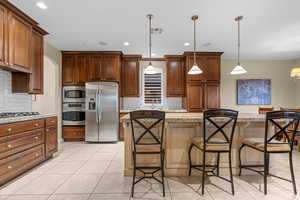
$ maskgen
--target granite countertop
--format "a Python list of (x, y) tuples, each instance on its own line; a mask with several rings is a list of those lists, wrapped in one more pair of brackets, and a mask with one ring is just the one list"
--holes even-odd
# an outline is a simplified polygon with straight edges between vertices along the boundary
[(16, 122), (27, 121), (32, 120), (45, 118), (57, 116), (56, 114), (41, 114), (39, 115), (26, 116), (18, 117), (4, 118), (0, 119), (0, 124), (14, 123)]
[[(203, 113), (195, 113), (187, 112), (185, 113), (166, 113), (166, 122), (202, 122), (203, 120)], [(259, 121), (265, 121), (265, 115), (261, 114), (249, 113), (239, 113), (237, 122)], [(121, 121), (126, 121), (130, 119), (129, 116), (130, 115), (126, 115), (121, 118)]]
[[(183, 109), (173, 109), (175, 110), (171, 109), (163, 109), (160, 111), (163, 111), (167, 113), (187, 113), (187, 110)], [(128, 113), (131, 112), (136, 110), (125, 110), (121, 109), (120, 112), (121, 113)]]

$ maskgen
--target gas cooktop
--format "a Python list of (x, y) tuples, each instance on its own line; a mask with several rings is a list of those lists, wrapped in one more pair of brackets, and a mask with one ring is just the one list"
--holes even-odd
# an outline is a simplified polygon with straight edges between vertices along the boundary
[(0, 119), (2, 118), (6, 118), (19, 117), (28, 116), (39, 115), (39, 112), (8, 112), (6, 113), (0, 113)]

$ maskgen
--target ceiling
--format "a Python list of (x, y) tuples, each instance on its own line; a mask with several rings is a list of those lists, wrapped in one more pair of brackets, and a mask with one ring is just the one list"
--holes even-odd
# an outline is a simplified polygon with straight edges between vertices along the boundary
[[(239, 15), (245, 15), (241, 23), (241, 59), (293, 59), (300, 58), (300, 14), (299, 10), (300, 0), (218, 0), (91, 0), (43, 0), (49, 9), (43, 10), (36, 6), (37, 0), (8, 0), (40, 23), (40, 26), (50, 33), (46, 38), (48, 42), (60, 50), (120, 50), (127, 54), (142, 54), (148, 57), (148, 23), (146, 15), (150, 13), (154, 14), (153, 27), (163, 28), (163, 34), (153, 36), (153, 51), (157, 57), (167, 54), (180, 54), (185, 51), (191, 51), (193, 39), (193, 23), (189, 18), (195, 14), (199, 15), (197, 27), (197, 51), (223, 51), (225, 59), (235, 59), (237, 54), (237, 25), (233, 18)], [(191, 43), (189, 47), (184, 46), (185, 41)], [(130, 42), (130, 46), (124, 46), (123, 42)], [(108, 45), (99, 45), (101, 41)]]

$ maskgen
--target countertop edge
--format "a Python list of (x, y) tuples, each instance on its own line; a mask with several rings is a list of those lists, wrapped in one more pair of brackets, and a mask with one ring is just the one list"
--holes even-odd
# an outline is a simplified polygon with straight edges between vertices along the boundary
[(52, 117), (56, 117), (58, 115), (56, 114), (39, 114), (41, 115), (26, 116), (22, 117), (18, 117), (6, 118), (0, 119), (0, 125), (5, 124), (21, 122), (26, 121), (41, 119), (46, 118)]

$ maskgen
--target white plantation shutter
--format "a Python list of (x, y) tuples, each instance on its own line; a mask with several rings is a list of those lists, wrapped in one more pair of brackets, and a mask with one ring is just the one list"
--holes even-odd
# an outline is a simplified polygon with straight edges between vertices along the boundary
[(158, 73), (154, 74), (144, 74), (144, 103), (147, 104), (161, 104), (162, 102), (162, 92), (163, 94), (162, 85), (162, 73)]

